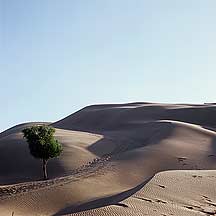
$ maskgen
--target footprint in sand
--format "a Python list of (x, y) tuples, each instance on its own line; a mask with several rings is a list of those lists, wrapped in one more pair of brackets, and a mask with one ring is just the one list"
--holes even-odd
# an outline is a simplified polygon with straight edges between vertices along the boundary
[(188, 159), (185, 157), (179, 157), (176, 159), (180, 162), (183, 162)]
[(192, 175), (193, 178), (202, 178), (202, 176), (196, 175)]
[(157, 198), (156, 202), (166, 204), (168, 202), (158, 199)]
[(167, 188), (163, 185), (157, 185), (162, 188)]
[(183, 206), (186, 208), (191, 210), (195, 209), (191, 206)]
[(189, 165), (185, 162), (187, 159), (186, 157), (178, 157), (177, 159), (179, 163), (183, 166)]
[(210, 155), (207, 156), (209, 157), (216, 157), (216, 155), (212, 154)]
[(208, 215), (215, 215), (216, 214), (216, 210), (211, 208), (203, 208), (199, 211), (205, 213)]
[(112, 205), (123, 207), (126, 208), (130, 207), (129, 206), (123, 203), (117, 203), (115, 204)]

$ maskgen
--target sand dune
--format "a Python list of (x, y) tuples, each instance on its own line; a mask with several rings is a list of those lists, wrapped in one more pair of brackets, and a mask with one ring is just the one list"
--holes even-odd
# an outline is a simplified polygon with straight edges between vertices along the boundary
[(204, 127), (216, 127), (216, 116), (214, 115), (216, 111), (216, 106), (207, 104), (199, 105), (193, 105), (181, 104), (177, 105), (171, 104), (162, 104), (140, 103), (130, 103), (132, 104), (102, 105), (96, 105), (87, 107), (53, 124), (56, 127), (67, 129), (74, 129), (90, 131), (100, 131), (115, 130), (129, 123), (134, 122), (144, 121), (167, 120), (171, 120), (185, 122), (200, 125)]
[[(216, 172), (211, 170), (216, 169), (216, 134), (214, 130), (216, 125), (216, 108), (215, 104), (193, 105), (181, 104), (177, 105), (171, 104), (132, 103), (128, 104), (95, 105), (87, 107), (51, 125), (56, 128), (56, 137), (63, 145), (64, 151), (60, 158), (51, 160), (48, 166), (50, 181), (39, 181), (41, 174), (41, 163), (30, 156), (27, 144), (22, 137), (21, 130), (28, 125), (17, 126), (0, 134), (0, 156), (1, 160), (0, 169), (0, 215), (23, 215), (67, 215), (71, 214), (78, 215), (206, 215), (213, 215), (216, 210), (215, 198)], [(189, 170), (187, 171), (170, 171), (166, 170)]]
[(134, 188), (134, 193), (127, 198), (120, 202), (117, 202), (105, 207), (85, 211), (73, 214), (76, 215), (83, 215), (87, 216), (94, 215), (109, 215), (113, 216), (120, 215), (150, 215), (154, 216), (163, 215), (184, 215), (188, 216), (207, 215), (214, 215), (216, 212), (216, 195), (215, 197), (216, 189), (216, 171), (167, 171), (159, 173), (145, 185), (142, 189), (138, 188)]

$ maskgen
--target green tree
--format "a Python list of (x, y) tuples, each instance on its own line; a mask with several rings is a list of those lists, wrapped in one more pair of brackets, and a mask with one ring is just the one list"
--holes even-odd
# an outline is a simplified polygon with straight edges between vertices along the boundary
[(62, 150), (62, 146), (54, 137), (55, 129), (49, 126), (48, 126), (42, 125), (44, 126), (33, 126), (29, 128), (26, 128), (22, 131), (29, 145), (30, 152), (32, 156), (38, 159), (42, 159), (43, 173), (44, 179), (48, 179), (47, 172), (47, 163), (49, 159), (57, 157), (61, 154)]

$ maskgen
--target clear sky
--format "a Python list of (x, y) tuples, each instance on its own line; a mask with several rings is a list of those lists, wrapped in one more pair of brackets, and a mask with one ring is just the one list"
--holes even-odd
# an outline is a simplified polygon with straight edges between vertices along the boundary
[(216, 0), (211, 0), (0, 0), (0, 131), (19, 123), (30, 121), (56, 121), (89, 104), (144, 101), (155, 102), (192, 103), (215, 102), (216, 94), (215, 88), (216, 70)]

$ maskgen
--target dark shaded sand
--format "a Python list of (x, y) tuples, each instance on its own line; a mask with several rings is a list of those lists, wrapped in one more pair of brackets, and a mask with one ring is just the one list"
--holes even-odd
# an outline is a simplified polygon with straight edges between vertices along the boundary
[(26, 125), (18, 125), (0, 134), (0, 215), (26, 215), (149, 215), (214, 215), (216, 211), (216, 171), (212, 171), (216, 168), (216, 132), (214, 131), (216, 123), (216, 108), (215, 104), (194, 105), (180, 104), (182, 105), (168, 104), (133, 103), (129, 104), (97, 105), (87, 107), (51, 125), (56, 128), (56, 137), (63, 145), (64, 151), (60, 158), (51, 160), (48, 166), (50, 181), (40, 181), (41, 171), (41, 163), (29, 154), (28, 145), (23, 139), (21, 131)]

